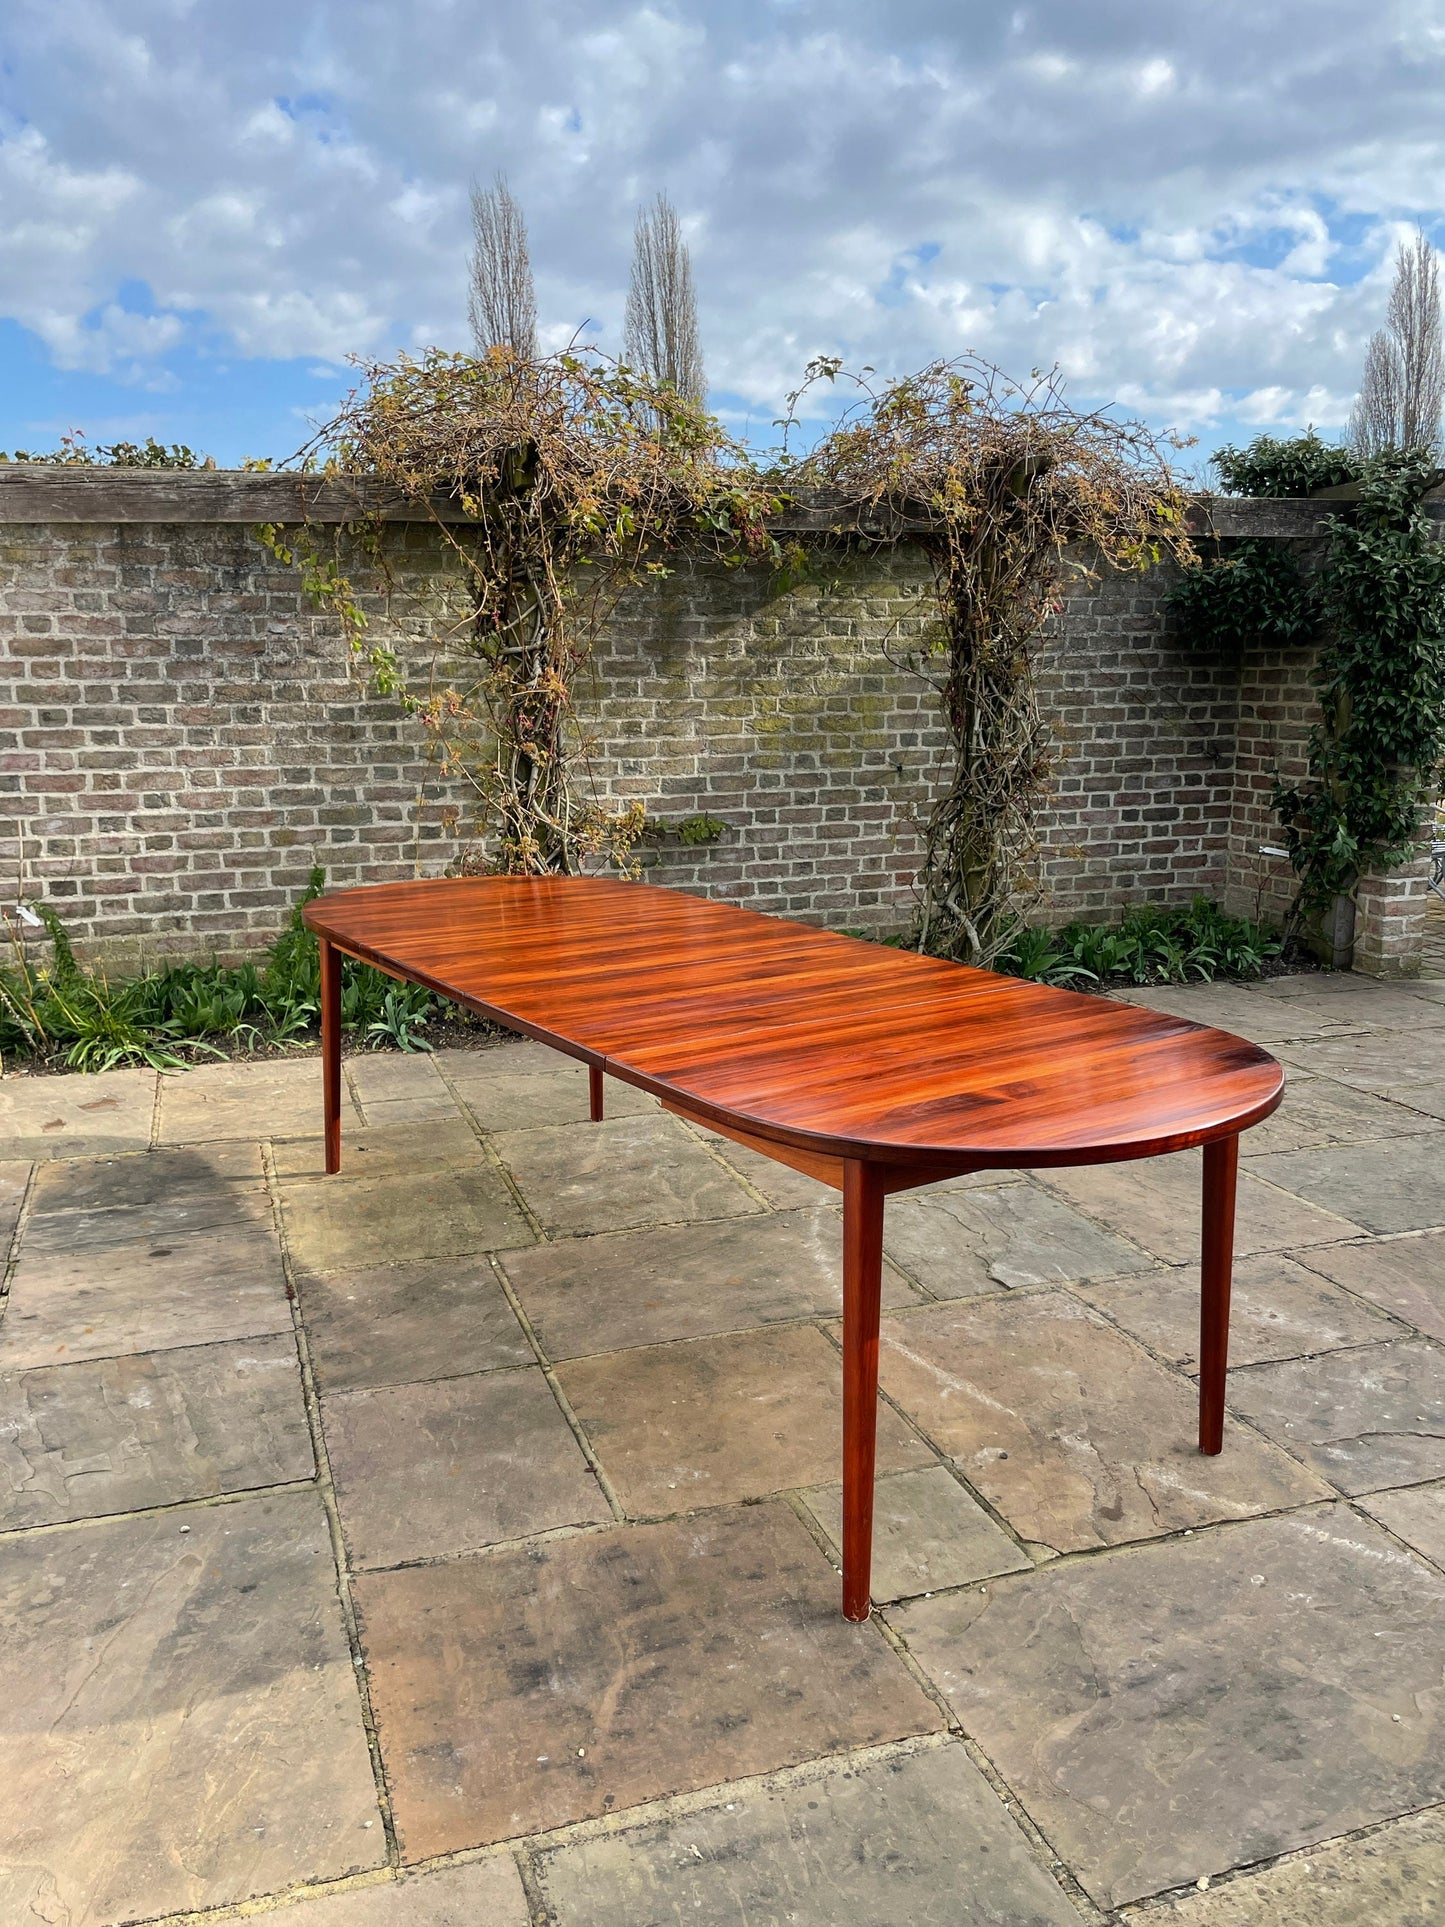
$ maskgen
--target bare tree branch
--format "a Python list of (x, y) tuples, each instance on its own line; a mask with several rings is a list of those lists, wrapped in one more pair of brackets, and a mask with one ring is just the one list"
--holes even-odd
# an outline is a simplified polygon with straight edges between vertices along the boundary
[(1361, 388), (1351, 414), (1351, 440), (1361, 455), (1368, 457), (1392, 450), (1437, 452), (1441, 444), (1441, 416), (1445, 401), (1445, 371), (1437, 256), (1423, 233), (1417, 233), (1412, 243), (1400, 246), (1385, 327), (1372, 336), (1366, 352)]
[(471, 188), (471, 204), (474, 244), (470, 260), (468, 302), (469, 321), (479, 354), (498, 346), (506, 347), (521, 359), (532, 360), (537, 355), (536, 300), (524, 219), (503, 175), (499, 173), (492, 189)]
[(688, 250), (682, 238), (676, 211), (665, 195), (659, 194), (653, 208), (639, 213), (635, 229), (634, 250), (624, 328), (624, 355), (628, 362), (650, 381), (671, 387), (680, 398), (699, 407), (705, 400), (706, 384), (699, 339), (695, 298)]

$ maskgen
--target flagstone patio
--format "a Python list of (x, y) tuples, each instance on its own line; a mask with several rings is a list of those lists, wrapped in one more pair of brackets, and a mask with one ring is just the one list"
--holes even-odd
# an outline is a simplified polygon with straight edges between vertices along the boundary
[(648, 1923), (1058, 1927), (1427, 1927), (1445, 1911), (1445, 982), (1305, 976), (1141, 994), (1140, 1000), (1266, 1041), (1291, 1070), (1285, 1107), (1245, 1141), (1230, 1420), (1218, 1460), (1193, 1451), (1198, 1157), (1098, 1170), (965, 1178), (889, 1203), (874, 1620), (849, 1626), (837, 1609), (840, 1216), (824, 1188), (676, 1121), (613, 1083), (604, 1125), (586, 1122), (586, 1073), (536, 1045), (349, 1061), (344, 1174), (321, 1175), (317, 1060), (0, 1082), (0, 1208), (13, 1235), (0, 1361), (0, 1921), (75, 1926), (263, 1915), (300, 1927), (644, 1927)]

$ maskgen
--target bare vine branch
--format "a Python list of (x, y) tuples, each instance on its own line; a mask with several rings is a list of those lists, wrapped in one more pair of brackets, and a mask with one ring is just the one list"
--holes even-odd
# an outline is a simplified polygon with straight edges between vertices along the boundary
[[(1046, 791), (1052, 756), (1033, 681), (1032, 651), (1048, 620), (1059, 613), (1068, 578), (1089, 579), (1099, 566), (1131, 571), (1192, 553), (1184, 525), (1184, 499), (1158, 440), (1142, 425), (1071, 408), (1055, 370), (1017, 384), (980, 358), (966, 357), (877, 388), (853, 376), (862, 393), (832, 432), (790, 475), (838, 491), (844, 513), (906, 517), (932, 560), (941, 615), (936, 650), (943, 656), (941, 701), (953, 757), (944, 788), (927, 821), (915, 942), (929, 952), (985, 965), (1004, 947), (1023, 907), (1037, 895), (1037, 811)], [(814, 364), (814, 379), (837, 380), (841, 365), (831, 360)]]
[(430, 352), (421, 358), (363, 365), (364, 384), (301, 458), (384, 479), (414, 503), (460, 505), (464, 523), (434, 518), (465, 589), (466, 619), (443, 633), (430, 689), (417, 696), (395, 651), (369, 640), (350, 580), (311, 561), (308, 585), (342, 615), (354, 655), (378, 688), (399, 698), (429, 731), (443, 772), (466, 777), (478, 797), (489, 867), (528, 873), (573, 872), (602, 857), (625, 867), (646, 819), (641, 804), (610, 813), (578, 778), (587, 756), (573, 710), (572, 689), (603, 621), (628, 585), (668, 574), (666, 556), (683, 544), (729, 562), (772, 558), (778, 552), (765, 520), (777, 503), (715, 420), (666, 383), (653, 382), (594, 352), (524, 358), (499, 345), (480, 358)]

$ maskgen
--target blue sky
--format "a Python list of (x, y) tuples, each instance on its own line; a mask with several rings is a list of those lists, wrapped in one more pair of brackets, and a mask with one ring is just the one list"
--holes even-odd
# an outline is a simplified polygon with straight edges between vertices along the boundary
[(1194, 462), (1222, 441), (1304, 426), (1342, 432), (1368, 335), (1381, 321), (1395, 246), (1418, 225), (1445, 241), (1445, 15), (1437, 1), (1219, 0), (1209, 8), (1066, 0), (1011, 7), (986, 0), (709, 0), (640, 6), (609, 0), (247, 0), (8, 0), (0, 27), (0, 447), (42, 448), (76, 427), (92, 438), (181, 440), (227, 464), (294, 451), (350, 384), (346, 357), (466, 344), (467, 187), (504, 168), (528, 216), (545, 341), (558, 346), (577, 331), (617, 348), (635, 209), (664, 188), (679, 207), (692, 250), (713, 406), (761, 443), (809, 357), (829, 352), (898, 375), (935, 357), (976, 349), (1016, 374), (1058, 362), (1074, 395), (1200, 438)]

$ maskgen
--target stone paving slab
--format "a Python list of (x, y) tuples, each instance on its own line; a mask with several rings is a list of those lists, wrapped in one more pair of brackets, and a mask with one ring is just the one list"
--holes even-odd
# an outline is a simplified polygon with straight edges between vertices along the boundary
[(1379, 1528), (1338, 1505), (1044, 1569), (898, 1609), (896, 1622), (917, 1658), (1099, 1905), (1119, 1904), (1402, 1814), (1445, 1797), (1445, 1740), (1440, 1665), (1445, 1579), (1396, 1547)]
[(532, 1363), (534, 1354), (487, 1258), (449, 1258), (325, 1274), (301, 1273), (296, 1281), (318, 1386), (326, 1392), (406, 1383)]
[[(1048, 1188), (1072, 1201), (1091, 1216), (1171, 1265), (1198, 1262), (1202, 1203), (1202, 1158), (1199, 1152), (1184, 1152), (1130, 1163), (1051, 1170), (1037, 1174)], [(1340, 1215), (1282, 1193), (1243, 1168), (1238, 1182), (1235, 1251), (1237, 1257), (1340, 1241), (1358, 1235), (1360, 1228)], [(1241, 1142), (1248, 1151), (1247, 1133)]]
[[(544, 1245), (504, 1254), (501, 1263), (547, 1355), (554, 1360), (697, 1337), (803, 1318), (841, 1316), (842, 1225), (837, 1206), (829, 1203), (772, 1215), (668, 1226)], [(891, 1266), (885, 1267), (884, 1302), (891, 1307), (919, 1302), (913, 1289)]]
[(1327, 1079), (1292, 1070), (1288, 1075), (1283, 1101), (1276, 1112), (1242, 1136), (1242, 1149), (1250, 1158), (1269, 1152), (1285, 1152), (1332, 1144), (1351, 1144), (1428, 1132), (1439, 1128), (1441, 1118), (1425, 1116), (1419, 1108)]
[(538, 1859), (539, 1886), (561, 1927), (758, 1927), (773, 1921), (795, 1927), (833, 1927), (850, 1920), (872, 1927), (1080, 1927), (1080, 1916), (1057, 1885), (1035, 1862), (1016, 1823), (957, 1744), (851, 1766), (837, 1765), (755, 1789), (738, 1789), (730, 1801), (699, 1812), (563, 1847)]
[(488, 1163), (468, 1169), (446, 1169), (362, 1179), (345, 1186), (324, 1180), (288, 1182), (282, 1189), (283, 1218), (289, 1247), (298, 1266), (317, 1272), (360, 1269), (386, 1262), (409, 1262), (468, 1255), (534, 1243), (534, 1236), (500, 1173)]
[(1385, 1097), (1394, 1102), (1397, 1108), (1407, 1108), (1438, 1121), (1445, 1120), (1445, 1079), (1433, 1082), (1389, 1087), (1384, 1093)]
[[(1395, 1322), (1285, 1254), (1270, 1253), (1239, 1260), (1233, 1270), (1229, 1354), (1231, 1366), (1270, 1361), (1384, 1340), (1400, 1334)], [(1197, 1265), (1089, 1286), (1083, 1295), (1166, 1360), (1192, 1373), (1198, 1370), (1201, 1289)]]
[(354, 1566), (377, 1567), (457, 1553), (566, 1526), (611, 1521), (611, 1511), (539, 1367), (532, 1367), (333, 1396), (323, 1401), (323, 1421), (343, 1529)]
[(1198, 1452), (1196, 1389), (1064, 1291), (1018, 1297), (982, 1299), (885, 1318), (880, 1359), (881, 1384), (1023, 1539), (1062, 1552), (1111, 1545), (1327, 1497), (1330, 1489), (1275, 1448), (1237, 1426), (1227, 1431), (1224, 1452), (1208, 1459)]
[(271, 1153), (278, 1178), (285, 1185), (297, 1180), (325, 1181), (342, 1190), (373, 1179), (431, 1172), (441, 1169), (480, 1169), (488, 1160), (471, 1126), (459, 1118), (431, 1121), (423, 1131), (410, 1124), (391, 1126), (374, 1123), (348, 1129), (349, 1120), (343, 1120), (342, 1169), (328, 1178), (325, 1169), (323, 1140), (316, 1134), (273, 1143)]
[(1402, 1032), (1372, 1031), (1313, 1042), (1281, 1044), (1274, 1052), (1288, 1063), (1365, 1091), (1381, 1094), (1399, 1085), (1397, 1099), (1404, 1094), (1404, 1087), (1437, 1083), (1440, 1078), (1440, 1055), (1445, 1045), (1431, 1034), (1431, 1041), (1425, 1045), (1412, 1029)]
[(0, 1806), (0, 1855), (6, 1918), (89, 1927), (228, 1903), (385, 1864), (385, 1846), (319, 1495), (306, 1489), (155, 1516), (108, 1521), (0, 1541), (0, 1741), (7, 1794)]
[(1427, 1001), (1437, 1001), (1444, 987), (1420, 979), (1389, 983), (1362, 973), (1320, 970), (1291, 973), (1248, 985), (1250, 995), (1271, 999), (1282, 998), (1291, 1000), (1330, 997), (1350, 998), (1364, 1005), (1375, 1005), (1381, 992), (1397, 991)]
[(422, 1098), (374, 1101), (363, 1107), (367, 1129), (390, 1129), (439, 1122), (466, 1121), (462, 1107), (447, 1094)]
[[(792, 1326), (560, 1362), (556, 1374), (627, 1514), (655, 1518), (700, 1505), (723, 1505), (796, 1487), (821, 1484), (837, 1474), (841, 1450), (842, 1363), (838, 1350), (813, 1326)], [(878, 1468), (886, 1472), (935, 1462), (933, 1453), (896, 1414), (883, 1407), (878, 1414)]]
[(742, 1175), (749, 1185), (778, 1209), (804, 1209), (838, 1201), (839, 1193), (836, 1189), (714, 1132), (695, 1126), (694, 1130), (730, 1168)]
[(838, 1578), (791, 1510), (774, 1504), (551, 1541), (443, 1565), (361, 1576), (355, 1585), (378, 1725), (404, 1860), (410, 1861), (527, 1833), (826, 1755), (937, 1730), (941, 1717), (872, 1624), (849, 1625), (838, 1611)]
[(275, 1224), (271, 1202), (263, 1187), (202, 1182), (177, 1186), (169, 1197), (150, 1203), (91, 1210), (59, 1210), (33, 1217), (24, 1237), (24, 1252), (27, 1258), (70, 1253), (81, 1254), (145, 1240), (161, 1242), (192, 1232), (247, 1225), (269, 1229)]
[(1260, 1872), (1243, 1874), (1205, 1892), (1163, 1899), (1125, 1912), (1126, 1927), (1438, 1927), (1445, 1918), (1445, 1810), (1439, 1808), (1391, 1822), (1366, 1836), (1324, 1843)]
[[(1287, 1034), (1280, 1025), (1303, 1018), (1322, 1036), (1352, 1023), (1371, 1030), (1417, 1032), (1445, 1027), (1445, 1003), (1422, 993), (1419, 984), (1389, 983), (1376, 979), (1368, 991), (1305, 993), (1286, 999), (1268, 1001), (1269, 1019), (1259, 1040), (1268, 1044), (1304, 1040), (1305, 1031), (1296, 1027)], [(1266, 1005), (1257, 986), (1242, 988), (1241, 993), (1256, 1009)]]
[(463, 1864), (415, 1873), (404, 1873), (398, 1878), (301, 1901), (262, 1917), (280, 1927), (531, 1927), (532, 1918), (515, 1861), (510, 1854), (504, 1853)]
[(94, 1212), (116, 1208), (161, 1205), (180, 1192), (223, 1187), (257, 1189), (264, 1187), (265, 1178), (260, 1144), (235, 1141), (221, 1142), (176, 1150), (159, 1150), (103, 1159), (55, 1161), (38, 1167), (31, 1203), (31, 1216), (42, 1217), (53, 1213)]
[(1132, 989), (1123, 994), (1120, 1001), (1216, 1027), (1266, 1046), (1288, 1040), (1358, 1030), (1367, 1021), (1365, 1013), (1344, 1000), (1327, 997), (1320, 1000), (1301, 993), (1287, 1000), (1263, 1000), (1252, 987), (1227, 982)]
[[(300, 1135), (319, 1130), (322, 1111), (322, 1068), (319, 1054), (294, 1059), (219, 1063), (165, 1076), (161, 1081), (158, 1143), (181, 1144), (219, 1139), (259, 1140)], [(361, 1121), (343, 1081), (343, 1132), (354, 1131)]]
[(444, 1110), (456, 1110), (433, 1053), (388, 1051), (353, 1053), (343, 1058), (343, 1074), (356, 1100), (363, 1109), (374, 1103), (405, 1101), (419, 1102), (440, 1101)]
[(311, 1478), (315, 1470), (294, 1339), (287, 1334), (0, 1374), (0, 1528), (40, 1525), (192, 1500)]
[[(875, 1491), (871, 1594), (875, 1601), (891, 1601), (942, 1588), (972, 1583), (1007, 1572), (1031, 1569), (1032, 1562), (943, 1465), (936, 1465), (877, 1479)], [(803, 1492), (803, 1501), (826, 1534), (841, 1562), (842, 1530), (842, 1484), (834, 1483)]]
[(1438, 1567), (1445, 1569), (1445, 1483), (1376, 1493), (1361, 1499), (1359, 1506)]
[(492, 1141), (548, 1235), (563, 1236), (628, 1229), (647, 1224), (755, 1215), (760, 1209), (744, 1187), (702, 1144), (671, 1117), (660, 1115), (608, 1119), (581, 1132), (574, 1127), (551, 1126), (500, 1133)]
[[(479, 1128), (489, 1133), (569, 1125), (590, 1121), (589, 1079), (586, 1065), (552, 1052), (556, 1063), (544, 1070), (516, 1071), (493, 1066), (501, 1052), (480, 1053), (474, 1072), (454, 1071), (453, 1083)], [(657, 1099), (615, 1078), (604, 1079), (604, 1116), (611, 1119), (657, 1112)]]
[(1287, 1191), (1333, 1210), (1372, 1232), (1383, 1234), (1445, 1226), (1445, 1149), (1436, 1133), (1417, 1136), (1399, 1136), (1387, 1141), (1316, 1148), (1247, 1159), (1248, 1170)]
[(1418, 1237), (1402, 1237), (1376, 1243), (1350, 1243), (1312, 1250), (1304, 1255), (1310, 1267), (1431, 1336), (1445, 1341), (1445, 1231)]
[(32, 1260), (22, 1252), (0, 1334), (0, 1365), (11, 1369), (291, 1331), (293, 1322), (284, 1280), (279, 1243), (273, 1231), (239, 1226)]
[(1231, 1374), (1227, 1397), (1230, 1406), (1349, 1495), (1445, 1476), (1445, 1352), (1422, 1340), (1403, 1340), (1305, 1360), (1253, 1367)]
[(7, 1158), (40, 1159), (99, 1156), (146, 1149), (151, 1143), (158, 1073), (151, 1070), (119, 1070), (85, 1076), (0, 1078), (0, 1136)]
[(1153, 1261), (1134, 1244), (1097, 1225), (1067, 1203), (1030, 1183), (984, 1188), (962, 1188), (894, 1198), (886, 1205), (884, 1239), (886, 1253), (934, 1297), (944, 1299), (972, 1296), (997, 1289), (1111, 1276), (1152, 1268)]

